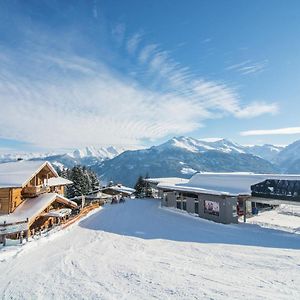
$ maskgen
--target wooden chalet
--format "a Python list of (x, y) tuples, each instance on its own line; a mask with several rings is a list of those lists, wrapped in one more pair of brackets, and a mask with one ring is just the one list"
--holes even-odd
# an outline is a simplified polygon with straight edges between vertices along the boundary
[(21, 233), (25, 233), (27, 236), (37, 230), (39, 231), (60, 222), (70, 214), (72, 209), (77, 208), (77, 204), (64, 197), (64, 190), (65, 186), (73, 182), (59, 176), (55, 170), (49, 162), (39, 161), (19, 161), (0, 164), (0, 241), (3, 241), (7, 235), (16, 236)]

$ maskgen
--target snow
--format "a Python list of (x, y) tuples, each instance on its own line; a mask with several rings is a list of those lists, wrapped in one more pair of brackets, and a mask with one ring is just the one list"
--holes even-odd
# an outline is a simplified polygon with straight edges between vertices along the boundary
[(51, 186), (68, 185), (73, 183), (73, 182), (69, 180), (62, 177), (53, 177), (48, 179), (48, 184), (46, 185)]
[(36, 174), (46, 165), (50, 168), (55, 175), (58, 176), (56, 172), (53, 168), (49, 162), (41, 161), (19, 161), (15, 162), (4, 163), (0, 164), (0, 188), (11, 187), (22, 187)]
[(300, 234), (300, 206), (282, 204), (276, 209), (259, 212), (259, 214), (252, 217), (247, 220), (248, 223), (255, 224), (265, 227), (270, 228), (278, 229), (299, 234)]
[(210, 146), (206, 143), (192, 138), (181, 137), (179, 138), (174, 138), (173, 137), (172, 142), (175, 147), (178, 147), (186, 150), (192, 152), (196, 153), (200, 151), (207, 150), (213, 150), (214, 148)]
[(218, 195), (222, 194), (233, 195), (231, 196), (240, 195), (251, 195), (251, 186), (258, 183), (262, 182), (268, 179), (289, 180), (300, 180), (300, 175), (291, 175), (269, 174), (259, 174), (238, 172), (228, 173), (198, 173), (192, 176), (190, 180), (186, 183), (182, 184), (167, 183), (166, 181), (163, 181), (158, 184), (158, 187), (162, 189), (170, 189), (182, 191), (205, 192)]
[(44, 213), (43, 216), (52, 217), (59, 217), (61, 218), (71, 214), (72, 210), (68, 208), (61, 208), (63, 209), (56, 210), (52, 210), (47, 213)]
[(108, 189), (113, 190), (120, 193), (124, 193), (131, 194), (135, 192), (135, 189), (121, 185), (122, 184), (116, 184), (118, 185), (110, 186), (109, 186), (105, 188), (103, 188), (104, 193), (106, 192), (104, 191)]
[(53, 165), (59, 169), (61, 172), (64, 168), (64, 165), (61, 163), (57, 161), (53, 161), (55, 162), (52, 162), (52, 166)]
[(15, 210), (13, 213), (5, 215), (0, 215), (0, 223), (6, 222), (7, 223), (19, 222), (26, 221), (27, 217), (29, 220), (29, 222), (33, 220), (40, 214), (53, 202), (57, 199), (61, 202), (73, 207), (77, 207), (76, 203), (62, 196), (55, 193), (47, 193), (43, 194), (38, 196), (39, 197), (25, 199)]
[(3, 299), (223, 299), (300, 299), (300, 236), (293, 234), (265, 228), (249, 224), (224, 225), (158, 208), (160, 203), (155, 200), (128, 200), (123, 205), (108, 205), (68, 229), (26, 244), (21, 247), (14, 246), (11, 254), (8, 246), (0, 251), (0, 273), (5, 275), (0, 277), (0, 293)]
[(46, 157), (51, 156), (53, 156), (59, 154), (55, 152), (41, 153), (23, 152), (11, 153), (11, 152), (9, 153), (4, 153), (0, 154), (0, 163), (3, 163), (12, 161), (16, 161), (20, 158), (22, 158), (24, 160), (37, 159), (41, 159), (41, 160)]
[(113, 146), (107, 147), (96, 148), (93, 146), (88, 146), (82, 149), (77, 149), (75, 150), (71, 153), (67, 153), (67, 155), (73, 158), (78, 158), (80, 159), (88, 157), (96, 157), (102, 159), (111, 159), (118, 155), (127, 150), (123, 147), (117, 147)]
[(188, 181), (188, 179), (181, 178), (177, 177), (167, 177), (165, 178), (148, 178), (144, 179), (145, 181), (156, 184), (161, 183), (177, 184), (182, 183), (187, 183)]
[(198, 171), (194, 169), (189, 167), (185, 167), (181, 169), (181, 173), (184, 174), (193, 174), (197, 172)]

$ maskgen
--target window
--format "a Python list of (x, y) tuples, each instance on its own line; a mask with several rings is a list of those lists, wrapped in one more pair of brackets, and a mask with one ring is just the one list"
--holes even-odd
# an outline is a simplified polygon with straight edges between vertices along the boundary
[(177, 201), (177, 209), (181, 209), (181, 202), (179, 201)]
[(181, 208), (186, 211), (186, 202), (184, 202), (186, 201), (182, 202), (183, 207)]
[(199, 203), (197, 202), (194, 203), (195, 207), (195, 214), (199, 214)]

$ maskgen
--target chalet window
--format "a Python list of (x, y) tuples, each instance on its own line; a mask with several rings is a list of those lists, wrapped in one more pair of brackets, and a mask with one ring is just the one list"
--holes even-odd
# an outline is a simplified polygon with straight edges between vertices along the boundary
[(186, 211), (186, 202), (184, 202), (186, 201), (182, 202), (183, 207), (181, 208)]
[(199, 203), (197, 202), (193, 203), (195, 204), (195, 214), (199, 214)]
[(179, 201), (177, 201), (177, 209), (181, 209), (181, 202)]

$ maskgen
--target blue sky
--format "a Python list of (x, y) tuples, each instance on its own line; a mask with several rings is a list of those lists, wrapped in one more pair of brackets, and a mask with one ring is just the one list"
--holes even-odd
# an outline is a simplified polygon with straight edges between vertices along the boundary
[(300, 138), (300, 74), (300, 1), (218, 1), (204, 0), (174, 1), (169, 0), (87, 1), (0, 1), (0, 102), (2, 114), (0, 120), (0, 151), (47, 151), (68, 149), (85, 146), (124, 145), (128, 147), (156, 144), (173, 136), (184, 135), (199, 138), (227, 138), (243, 144), (287, 144)]

